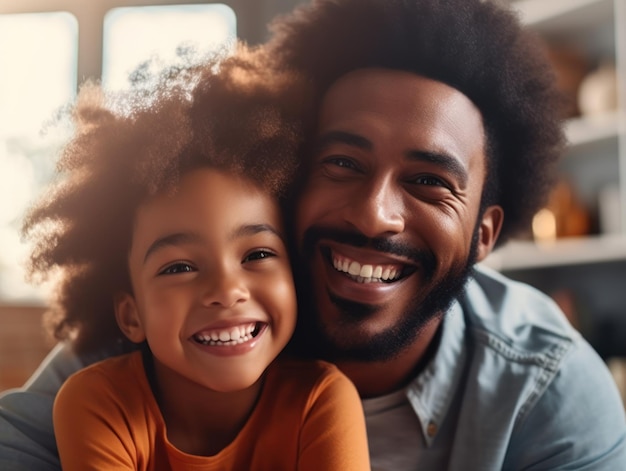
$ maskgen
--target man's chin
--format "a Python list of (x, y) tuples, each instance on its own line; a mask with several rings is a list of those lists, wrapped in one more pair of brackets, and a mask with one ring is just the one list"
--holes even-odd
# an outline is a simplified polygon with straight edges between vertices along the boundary
[[(326, 274), (323, 258), (313, 259), (321, 254), (315, 249), (321, 236), (313, 231), (306, 231), (302, 254), (308, 254), (299, 265), (300, 270), (296, 271), (298, 279), (300, 310), (295, 344), (300, 351), (331, 361), (382, 362), (393, 360), (412, 346), (419, 338), (420, 332), (435, 319), (443, 316), (457, 297), (464, 291), (466, 282), (472, 274), (477, 254), (479, 225), (475, 229), (467, 259), (450, 268), (444, 276), (430, 286), (424, 286), (406, 295), (413, 298), (401, 308), (374, 306), (333, 296)], [(350, 243), (350, 240), (343, 240), (341, 235), (326, 235), (329, 239)], [(302, 267), (317, 267), (317, 276), (305, 272)], [(380, 327), (385, 320), (389, 327)], [(429, 280), (433, 280), (434, 276), (424, 276)]]
[(424, 326), (430, 323), (439, 313), (432, 313), (427, 316), (415, 315), (415, 310), (406, 313), (392, 325), (380, 326), (387, 316), (383, 308), (379, 309), (377, 307), (331, 296), (331, 306), (318, 307), (323, 314), (319, 316), (309, 335), (313, 335), (317, 340), (315, 347), (317, 352), (320, 357), (333, 362), (382, 362), (394, 359), (415, 342)]
[[(449, 275), (427, 291), (424, 302), (421, 298), (414, 298), (412, 302), (406, 305), (402, 313), (385, 312), (386, 307), (380, 307), (345, 299), (332, 295), (330, 291), (321, 292), (317, 290), (317, 309), (320, 315), (315, 315), (313, 302), (308, 302), (309, 309), (301, 312), (301, 326), (305, 329), (309, 352), (314, 351), (316, 356), (333, 362), (385, 362), (395, 359), (417, 342), (422, 331), (436, 319), (442, 317), (463, 290), (472, 270), (469, 264), (453, 275)], [(391, 325), (381, 326), (384, 321), (390, 322), (393, 318), (397, 319)]]

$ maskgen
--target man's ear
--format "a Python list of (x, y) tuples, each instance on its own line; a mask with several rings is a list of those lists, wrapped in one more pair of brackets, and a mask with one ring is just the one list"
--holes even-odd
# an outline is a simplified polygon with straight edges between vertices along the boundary
[(477, 262), (484, 260), (491, 252), (498, 238), (503, 222), (504, 216), (502, 208), (500, 206), (494, 205), (495, 206), (490, 206), (485, 210), (479, 225), (479, 237), (477, 255)]
[(116, 294), (114, 301), (115, 307), (115, 315), (119, 327), (129, 340), (135, 343), (142, 343), (145, 339), (145, 335), (135, 300), (129, 293), (121, 292)]

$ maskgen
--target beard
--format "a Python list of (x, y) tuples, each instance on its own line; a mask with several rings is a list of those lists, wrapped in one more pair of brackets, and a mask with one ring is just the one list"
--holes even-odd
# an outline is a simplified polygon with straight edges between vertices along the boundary
[(291, 345), (302, 356), (311, 356), (332, 361), (384, 362), (393, 359), (413, 344), (423, 328), (435, 319), (444, 315), (454, 301), (464, 290), (468, 279), (472, 276), (477, 257), (479, 229), (478, 223), (474, 230), (468, 256), (450, 269), (446, 275), (431, 286), (428, 291), (414, 297), (405, 307), (403, 313), (395, 324), (373, 335), (365, 333), (360, 325), (380, 309), (378, 306), (347, 300), (328, 293), (331, 301), (340, 313), (338, 321), (333, 325), (325, 325), (316, 311), (315, 291), (310, 270), (312, 257), (319, 240), (325, 239), (360, 247), (370, 247), (385, 253), (404, 256), (422, 265), (426, 281), (432, 281), (436, 268), (436, 259), (432, 253), (385, 239), (370, 239), (359, 234), (313, 227), (305, 232), (300, 252), (303, 256), (294, 271), (297, 280), (299, 307), (298, 324)]

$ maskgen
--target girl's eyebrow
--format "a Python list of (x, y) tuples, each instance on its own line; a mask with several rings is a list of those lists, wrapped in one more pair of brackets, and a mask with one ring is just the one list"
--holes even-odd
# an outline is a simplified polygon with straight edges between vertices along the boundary
[(166, 235), (155, 240), (147, 249), (144, 258), (144, 264), (152, 254), (165, 247), (172, 246), (178, 246), (193, 243), (202, 243), (202, 238), (199, 234), (187, 232), (183, 232), (179, 233), (175, 233)]
[[(188, 244), (200, 244), (205, 241), (199, 234), (192, 232), (181, 232), (166, 235), (155, 240), (147, 249), (144, 258), (144, 264), (152, 254), (165, 247), (172, 246), (178, 246)], [(270, 224), (243, 224), (239, 226), (228, 235), (228, 240), (233, 240), (239, 238), (253, 235), (264, 232), (268, 232), (274, 234), (284, 242), (283, 235), (275, 228)]]
[(241, 237), (253, 235), (263, 232), (269, 232), (277, 236), (282, 240), (283, 236), (279, 231), (270, 224), (243, 224), (235, 229), (229, 236), (230, 240)]

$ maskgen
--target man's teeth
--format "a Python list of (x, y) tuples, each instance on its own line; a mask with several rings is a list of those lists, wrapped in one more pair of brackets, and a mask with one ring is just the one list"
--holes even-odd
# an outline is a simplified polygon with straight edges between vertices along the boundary
[(401, 270), (397, 267), (389, 266), (365, 264), (362, 265), (358, 262), (344, 258), (340, 258), (333, 256), (333, 265), (336, 270), (349, 274), (356, 281), (362, 283), (393, 281), (400, 277)]
[(253, 333), (257, 323), (251, 323), (244, 325), (236, 326), (228, 329), (224, 329), (205, 331), (194, 335), (193, 338), (197, 341), (206, 345), (211, 345), (228, 346), (240, 344), (249, 341), (254, 337)]

